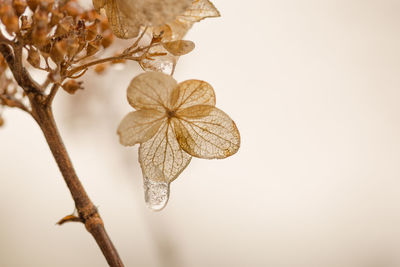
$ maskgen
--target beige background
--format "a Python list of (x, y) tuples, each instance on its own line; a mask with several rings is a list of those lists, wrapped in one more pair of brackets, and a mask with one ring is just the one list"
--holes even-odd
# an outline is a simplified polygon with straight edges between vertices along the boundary
[[(175, 77), (179, 81), (193, 78), (204, 79), (214, 86), (217, 96), (217, 106), (227, 112), (236, 122), (242, 134), (242, 146), (238, 154), (225, 160), (213, 161), (195, 159), (172, 185), (171, 199), (166, 209), (159, 213), (150, 212), (144, 205), (140, 167), (137, 162), (137, 148), (131, 149), (120, 146), (115, 131), (122, 116), (131, 109), (125, 99), (125, 89), (131, 78), (139, 71), (133, 62), (125, 71), (112, 69), (103, 77), (91, 75), (86, 82), (86, 90), (73, 97), (61, 93), (57, 98), (56, 116), (77, 171), (94, 202), (98, 205), (109, 232), (127, 266), (176, 267), (266, 266), (273, 267), (400, 267), (400, 89), (400, 0), (285, 0), (267, 1), (257, 0), (239, 1), (213, 0), (224, 17), (204, 21), (194, 27), (187, 37), (197, 44), (195, 51), (180, 60)], [(16, 110), (6, 110), (7, 126), (0, 130), (0, 266), (107, 266), (93, 240), (80, 224), (69, 224), (62, 227), (55, 226), (56, 221), (73, 210), (73, 203), (39, 129), (28, 116)]]

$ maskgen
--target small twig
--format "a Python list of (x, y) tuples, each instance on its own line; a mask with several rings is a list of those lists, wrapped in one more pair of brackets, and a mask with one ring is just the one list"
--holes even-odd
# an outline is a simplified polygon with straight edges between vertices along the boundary
[(18, 108), (30, 114), (30, 111), (28, 107), (24, 105), (21, 101), (12, 96), (8, 95), (0, 95), (0, 103), (9, 107), (13, 107)]
[(82, 219), (72, 214), (70, 215), (68, 215), (59, 220), (56, 224), (61, 226), (62, 225), (65, 223), (70, 222), (79, 222), (83, 223)]
[(48, 96), (47, 97), (45, 105), (48, 107), (51, 106), (52, 103), (55, 97), (55, 96), (57, 93), (60, 86), (60, 83), (54, 83), (51, 89), (50, 88), (50, 92)]
[(148, 28), (147, 25), (141, 34), (131, 46), (124, 51), (124, 53), (127, 52), (129, 52), (136, 47), (137, 47), (141, 39), (142, 39)]
[(86, 72), (87, 72), (88, 68), (84, 69), (83, 70), (80, 74), (79, 74), (75, 76), (68, 76), (68, 78), (75, 79), (82, 77)]
[(127, 52), (123, 52), (122, 54), (101, 59), (95, 60), (73, 68), (67, 72), (66, 77), (69, 77), (73, 75), (78, 72), (88, 68), (92, 66), (108, 62), (122, 60), (126, 59), (136, 61), (140, 61), (143, 57), (144, 56), (138, 57), (133, 57), (132, 55), (139, 52), (145, 51), (144, 55), (147, 53), (150, 48), (158, 45), (161, 43), (155, 43), (149, 45), (145, 47), (140, 47), (132, 51)]

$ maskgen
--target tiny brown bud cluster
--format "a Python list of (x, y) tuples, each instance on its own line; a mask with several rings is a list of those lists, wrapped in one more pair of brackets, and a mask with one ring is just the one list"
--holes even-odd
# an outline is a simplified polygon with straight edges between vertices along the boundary
[(67, 81), (62, 85), (62, 87), (63, 89), (70, 94), (75, 94), (76, 91), (80, 89), (83, 89), (82, 84), (84, 82), (77, 81), (72, 79)]
[[(50, 59), (58, 66), (62, 68), (94, 55), (99, 51), (110, 46), (113, 42), (114, 36), (108, 24), (107, 18), (103, 17), (94, 10), (84, 10), (79, 4), (77, 0), (62, 1), (48, 0), (0, 0), (0, 20), (7, 32), (11, 36), (15, 36), (18, 41), (23, 44), (28, 53), (27, 61), (34, 67), (40, 69), (49, 70), (48, 59)], [(42, 64), (47, 63), (47, 67)]]

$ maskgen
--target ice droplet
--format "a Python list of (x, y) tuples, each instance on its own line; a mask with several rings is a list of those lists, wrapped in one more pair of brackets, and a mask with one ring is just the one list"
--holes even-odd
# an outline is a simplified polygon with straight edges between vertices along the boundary
[(145, 178), (144, 177), (144, 181), (145, 201), (146, 203), (149, 208), (155, 211), (159, 211), (163, 209), (166, 205), (168, 201), (169, 197), (169, 183), (161, 181), (153, 181), (149, 179)]

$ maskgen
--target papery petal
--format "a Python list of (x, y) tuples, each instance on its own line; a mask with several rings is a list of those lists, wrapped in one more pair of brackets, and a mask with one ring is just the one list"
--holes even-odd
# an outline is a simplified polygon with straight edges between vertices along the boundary
[(126, 39), (136, 37), (140, 31), (140, 27), (153, 26), (159, 26), (172, 21), (179, 15), (183, 13), (191, 4), (191, 0), (93, 0), (93, 3), (96, 9), (104, 7), (112, 29), (114, 33), (117, 37)]
[(174, 109), (184, 109), (191, 106), (198, 105), (206, 105), (215, 106), (216, 101), (215, 97), (215, 93), (211, 85), (204, 81), (198, 80), (188, 80), (178, 84), (178, 85), (174, 90), (171, 96), (171, 104)]
[[(122, 12), (123, 8), (120, 2), (116, 0), (105, 0), (104, 6), (109, 23), (114, 34), (119, 38), (126, 39), (133, 38), (139, 36), (140, 28), (144, 23), (136, 19), (133, 19), (127, 16)], [(99, 1), (99, 4), (104, 2), (104, 1)]]
[(120, 143), (125, 146), (132, 146), (139, 143), (145, 142), (151, 138), (156, 134), (160, 127), (166, 120), (165, 113), (160, 112), (156, 110), (141, 110), (137, 111), (131, 112), (124, 117), (119, 126), (117, 132), (120, 137)]
[(192, 0), (115, 0), (120, 2), (123, 8), (123, 12), (132, 19), (136, 19), (146, 26), (160, 26), (164, 24), (174, 20), (177, 16), (185, 12), (191, 6)]
[(185, 20), (196, 22), (197, 22), (205, 18), (215, 17), (219, 17), (220, 15), (219, 11), (216, 8), (209, 0), (195, 0), (189, 8), (185, 10), (184, 14), (181, 16), (185, 18)]
[(175, 56), (181, 56), (191, 52), (195, 47), (195, 45), (192, 41), (186, 40), (178, 40), (174, 41), (168, 42), (163, 43), (163, 47), (169, 52)]
[(177, 112), (177, 119), (173, 119), (175, 133), (178, 141), (183, 150), (195, 157), (211, 159), (216, 158), (220, 159), (225, 158), (234, 154), (237, 152), (240, 146), (240, 134), (235, 124), (229, 116), (219, 109), (212, 106), (200, 105), (196, 105)]
[(172, 182), (184, 170), (191, 160), (191, 156), (181, 149), (178, 143), (174, 132), (172, 128), (172, 125), (166, 122), (160, 127), (158, 132), (154, 136), (154, 137), (145, 142), (140, 145), (139, 154), (139, 159), (144, 177), (146, 177), (151, 180), (156, 181)]
[(170, 108), (169, 100), (173, 89), (177, 86), (177, 82), (169, 75), (163, 73), (157, 72), (146, 72), (135, 77), (131, 82), (128, 88), (127, 93), (128, 101), (133, 108), (138, 109), (155, 109), (165, 113), (165, 110)]
[(212, 3), (208, 0), (194, 0), (189, 8), (186, 9), (185, 12), (181, 13), (175, 20), (170, 22), (165, 25), (158, 27), (154, 27), (154, 32), (157, 36), (161, 32), (163, 32), (163, 41), (170, 41), (181, 40), (185, 36), (187, 32), (192, 26), (196, 22), (198, 22), (206, 18), (217, 17), (221, 16), (219, 12)]

